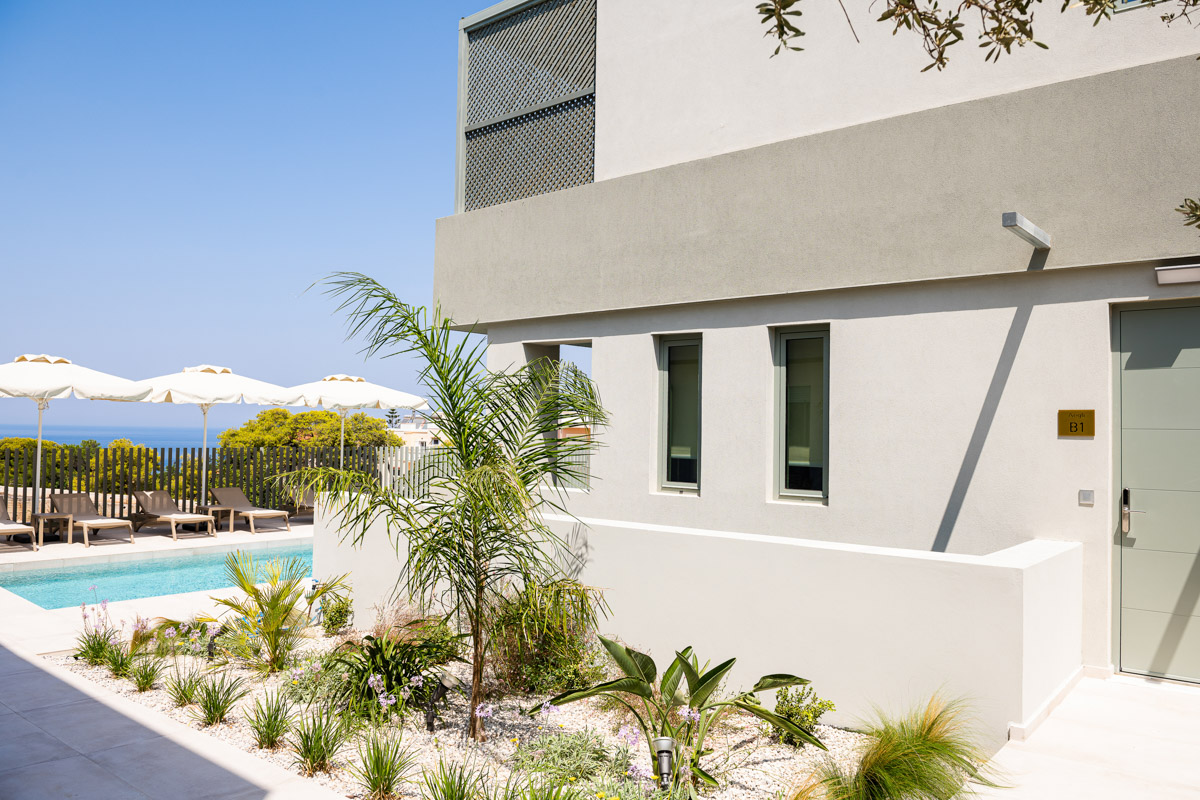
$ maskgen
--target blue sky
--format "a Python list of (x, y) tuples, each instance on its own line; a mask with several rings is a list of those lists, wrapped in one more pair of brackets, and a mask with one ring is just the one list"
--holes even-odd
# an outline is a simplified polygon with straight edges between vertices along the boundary
[[(305, 288), (335, 269), (357, 270), (378, 278), (411, 303), (427, 304), (431, 298), (434, 219), (452, 213), (458, 19), (488, 5), (488, 0), (416, 2), (161, 2), (0, 0), (0, 360), (31, 351), (61, 355), (93, 368), (137, 379), (211, 362), (272, 383), (295, 384), (346, 371), (400, 389), (419, 392), (412, 363), (399, 359), (363, 361), (329, 298)], [(51, 404), (47, 424), (188, 425), (200, 422), (197, 408), (68, 400)], [(0, 423), (19, 423), (37, 417), (30, 401), (0, 400)], [(255, 406), (215, 407), (210, 418), (217, 431), (255, 414)]]

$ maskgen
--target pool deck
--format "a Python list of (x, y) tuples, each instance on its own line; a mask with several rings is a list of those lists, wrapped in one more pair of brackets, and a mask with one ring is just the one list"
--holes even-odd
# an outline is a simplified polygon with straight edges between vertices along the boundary
[[(85, 549), (77, 537), (74, 545), (52, 541), (37, 552), (20, 545), (0, 545), (0, 573), (16, 570), (61, 567), (82, 564), (109, 563), (120, 560), (171, 557), (186, 552), (216, 553), (253, 545), (257, 547), (282, 547), (312, 540), (312, 524), (293, 524), (291, 532), (281, 529), (262, 530), (253, 536), (247, 529), (219, 533), (215, 538), (204, 535), (181, 535), (178, 542), (172, 541), (168, 527), (165, 534), (147, 525), (131, 544), (109, 535)], [(73, 648), (76, 637), (82, 628), (82, 618), (77, 607), (47, 610), (0, 587), (0, 638), (27, 651), (40, 655), (64, 652)], [(123, 621), (130, 627), (137, 616), (184, 619), (196, 614), (213, 613), (219, 608), (211, 599), (215, 596), (231, 596), (235, 589), (202, 591), (109, 603), (108, 610), (114, 625)]]

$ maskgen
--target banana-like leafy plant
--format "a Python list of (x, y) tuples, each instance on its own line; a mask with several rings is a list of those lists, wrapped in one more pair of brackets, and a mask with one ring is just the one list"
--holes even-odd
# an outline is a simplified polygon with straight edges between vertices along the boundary
[[(717, 787), (718, 781), (701, 766), (701, 759), (712, 753), (704, 747), (705, 737), (721, 716), (735, 709), (752, 714), (792, 734), (798, 741), (827, 749), (816, 737), (764, 707), (757, 696), (760, 691), (807, 684), (808, 680), (789, 674), (772, 674), (761, 677), (751, 689), (729, 696), (718, 694), (718, 689), (736, 662), (732, 658), (711, 668), (700, 665), (690, 646), (676, 653), (676, 657), (659, 678), (656, 664), (649, 656), (600, 635), (600, 641), (623, 672), (624, 676), (583, 689), (565, 692), (548, 701), (549, 705), (556, 706), (595, 696), (606, 696), (623, 705), (632, 713), (651, 748), (650, 758), (653, 765), (655, 757), (651, 743), (655, 737), (671, 737), (676, 743), (675, 771), (671, 780), (675, 787), (685, 786), (691, 796), (695, 797), (695, 783)], [(526, 713), (537, 714), (543, 706), (536, 706)], [(690, 780), (682, 770), (686, 760)]]

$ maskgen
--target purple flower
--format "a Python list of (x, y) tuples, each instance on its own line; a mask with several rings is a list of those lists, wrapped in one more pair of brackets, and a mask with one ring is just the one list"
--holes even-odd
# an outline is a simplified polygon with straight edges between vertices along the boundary
[(93, 585), (92, 585), (88, 587), (88, 591), (92, 591), (92, 592), (96, 591), (97, 587), (94, 583)]
[(384, 693), (385, 684), (381, 675), (377, 674), (373, 674), (368, 678), (367, 683), (368, 687), (370, 688), (378, 694)]
[(645, 765), (640, 763), (635, 763), (630, 765), (627, 774), (639, 781), (649, 779), (653, 777), (653, 771)]
[(207, 633), (209, 638), (213, 638), (219, 633), (220, 629), (220, 624), (215, 622), (208, 622), (207, 625)]
[(402, 699), (406, 701), (411, 697), (411, 690), (406, 687), (401, 689), (400, 694)]
[(176, 627), (169, 627), (164, 631), (164, 636), (169, 639), (174, 639), (178, 635), (178, 631)]
[(481, 703), (475, 710), (475, 716), (479, 718), (490, 718), (493, 716), (495, 709), (493, 705), (485, 703)]
[(539, 713), (544, 717), (548, 717), (552, 714), (558, 712), (559, 708), (553, 705), (548, 700), (543, 702)]
[(107, 598), (102, 600), (101, 601), (100, 605), (102, 610), (106, 611), (107, 610), (108, 602)]
[(631, 748), (635, 748), (639, 744), (640, 738), (636, 730), (626, 724), (621, 726), (616, 736), (616, 738), (626, 744)]
[(396, 703), (396, 699), (394, 695), (384, 693), (379, 695), (379, 701), (381, 705), (385, 709)]
[(414, 687), (419, 687), (423, 686), (424, 679), (421, 674), (415, 674), (409, 679), (409, 683)]
[(698, 710), (689, 707), (680, 711), (680, 716), (683, 721), (699, 722), (701, 718), (701, 714)]

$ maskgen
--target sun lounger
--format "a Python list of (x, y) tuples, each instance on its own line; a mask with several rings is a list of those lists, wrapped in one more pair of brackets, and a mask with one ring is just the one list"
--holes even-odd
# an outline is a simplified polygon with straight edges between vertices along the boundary
[[(82, 526), (85, 547), (90, 546), (89, 533), (93, 530), (111, 529), (125, 527), (129, 529), (130, 544), (134, 544), (134, 531), (132, 522), (128, 520), (101, 516), (90, 497), (83, 493), (64, 493), (51, 495), (52, 506), (57, 513), (72, 514), (74, 526)], [(68, 544), (73, 543), (73, 532), (68, 534)]]
[(170, 522), (173, 541), (177, 541), (177, 524), (206, 524), (209, 536), (215, 536), (214, 523), (214, 517), (211, 515), (182, 512), (167, 491), (161, 490), (153, 491), (134, 491), (134, 496), (143, 512), (149, 517), (148, 522)]
[(30, 537), (32, 549), (36, 551), (40, 546), (33, 527), (14, 522), (8, 512), (8, 502), (6, 494), (0, 494), (0, 536), (6, 536), (11, 543), (13, 535), (28, 533)]
[(261, 508), (252, 505), (241, 489), (234, 487), (226, 487), (222, 488), (211, 488), (210, 490), (214, 497), (221, 506), (232, 508), (236, 514), (243, 517), (247, 520), (252, 534), (256, 533), (255, 526), (256, 519), (277, 518), (282, 518), (290, 532), (289, 516), (287, 511)]

